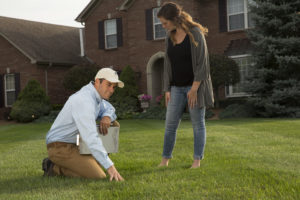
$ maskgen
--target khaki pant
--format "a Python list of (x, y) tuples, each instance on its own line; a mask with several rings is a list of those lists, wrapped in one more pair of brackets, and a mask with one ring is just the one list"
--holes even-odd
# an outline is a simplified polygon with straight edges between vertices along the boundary
[(80, 155), (78, 147), (74, 144), (67, 143), (61, 142), (55, 142), (47, 145), (48, 154), (49, 158), (54, 164), (53, 171), (58, 175), (73, 177), (96, 178), (101, 179), (106, 177), (105, 173), (97, 162), (92, 155)]

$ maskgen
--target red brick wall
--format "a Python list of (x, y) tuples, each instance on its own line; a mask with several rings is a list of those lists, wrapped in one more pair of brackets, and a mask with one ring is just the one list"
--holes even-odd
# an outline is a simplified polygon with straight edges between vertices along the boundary
[[(46, 85), (45, 78), (45, 66), (38, 66), (35, 64), (31, 64), (30, 60), (16, 48), (5, 39), (2, 37), (0, 37), (0, 74), (6, 74), (6, 68), (10, 68), (10, 73), (20, 73), (20, 83), (21, 91), (25, 87), (27, 83), (30, 79), (34, 79), (39, 81), (44, 89)], [(48, 69), (48, 94), (52, 103), (59, 103), (63, 104), (67, 98), (69, 94), (66, 93), (62, 85), (62, 81), (63, 77), (66, 72), (67, 68), (65, 67), (56, 67), (54, 66)], [(0, 119), (2, 119), (5, 110), (8, 110), (8, 108), (0, 108)]]
[[(160, 51), (164, 51), (164, 40), (152, 41), (146, 40), (145, 10), (150, 8), (157, 7), (157, 0), (142, 0), (136, 1), (130, 9), (126, 12), (120, 12), (115, 9), (120, 6), (123, 0), (117, 0), (113, 1), (109, 0), (104, 0), (91, 14), (87, 19), (85, 24), (86, 36), (86, 51), (88, 56), (100, 66), (107, 66), (112, 65), (117, 66), (117, 69), (121, 69), (128, 64), (131, 65), (136, 72), (140, 72), (141, 76), (139, 83), (139, 87), (142, 93), (147, 91), (146, 66), (151, 56)], [(209, 33), (207, 37), (207, 44), (210, 53), (222, 54), (228, 46), (231, 40), (247, 37), (246, 36), (244, 31), (226, 32), (220, 33), (219, 26), (218, 0), (184, 0), (186, 1), (174, 0), (179, 4), (194, 18), (209, 29)], [(112, 18), (122, 17), (123, 23), (123, 46), (113, 50), (98, 50), (98, 21), (100, 20), (107, 19), (107, 13), (111, 13)], [(223, 91), (219, 96), (225, 98)], [(162, 3), (167, 1), (161, 0)]]

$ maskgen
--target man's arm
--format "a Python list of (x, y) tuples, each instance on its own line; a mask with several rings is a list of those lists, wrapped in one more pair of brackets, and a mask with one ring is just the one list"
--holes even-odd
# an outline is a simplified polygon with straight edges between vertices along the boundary
[(113, 163), (108, 156), (106, 151), (102, 143), (102, 141), (98, 134), (96, 126), (95, 117), (95, 109), (93, 103), (88, 100), (89, 99), (78, 98), (72, 102), (72, 106), (71, 110), (73, 118), (78, 129), (81, 137), (90, 150), (95, 159), (106, 169), (107, 169), (113, 165)]

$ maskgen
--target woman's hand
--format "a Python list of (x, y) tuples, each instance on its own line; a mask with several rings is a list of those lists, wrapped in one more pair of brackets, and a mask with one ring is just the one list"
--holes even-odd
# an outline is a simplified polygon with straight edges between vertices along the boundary
[(190, 108), (194, 108), (197, 104), (197, 92), (199, 87), (201, 83), (200, 81), (194, 81), (190, 90), (187, 94), (188, 102), (188, 104)]
[(192, 87), (191, 89), (187, 94), (188, 100), (188, 104), (190, 108), (194, 108), (197, 104), (197, 90), (194, 90)]
[(169, 102), (171, 99), (171, 97), (170, 92), (165, 92), (165, 104), (167, 108)]

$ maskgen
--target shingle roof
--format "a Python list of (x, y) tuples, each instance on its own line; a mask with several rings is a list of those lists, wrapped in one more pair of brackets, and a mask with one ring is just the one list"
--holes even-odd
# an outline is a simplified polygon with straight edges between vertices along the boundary
[(254, 50), (252, 45), (251, 44), (250, 40), (247, 38), (242, 38), (244, 39), (231, 40), (229, 45), (225, 51), (224, 54), (228, 56), (242, 55), (247, 54), (252, 54), (250, 53)]
[[(91, 0), (89, 3), (81, 12), (76, 18), (75, 20), (79, 22), (85, 22), (86, 20), (91, 14), (95, 9), (98, 6), (104, 1), (102, 0)], [(122, 11), (126, 11), (134, 4), (135, 0), (123, 0), (123, 2), (117, 9), (117, 10)]]
[(2, 36), (18, 49), (31, 60), (32, 63), (52, 63), (70, 65), (79, 63), (81, 60), (80, 53), (80, 49), (79, 28), (36, 22), (19, 19), (4, 17), (0, 16), (0, 35)]

